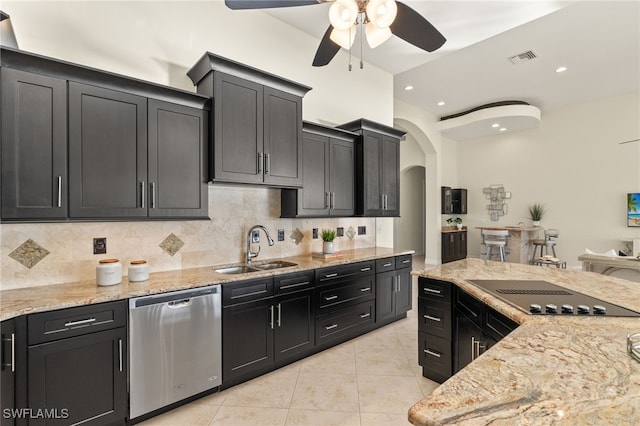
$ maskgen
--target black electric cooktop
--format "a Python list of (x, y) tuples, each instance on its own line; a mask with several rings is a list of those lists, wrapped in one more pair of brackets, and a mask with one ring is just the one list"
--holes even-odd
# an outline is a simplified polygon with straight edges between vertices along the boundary
[(534, 315), (559, 315), (592, 316), (635, 317), (639, 317), (640, 313), (566, 288), (546, 281), (536, 280), (468, 280), (493, 295)]

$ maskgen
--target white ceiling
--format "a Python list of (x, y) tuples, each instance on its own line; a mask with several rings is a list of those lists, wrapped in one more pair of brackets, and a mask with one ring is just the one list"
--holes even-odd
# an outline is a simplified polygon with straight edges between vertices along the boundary
[[(614, 1), (526, 1), (520, 0), (498, 1), (452, 1), (403, 1), (429, 20), (447, 39), (445, 46), (433, 53), (425, 52), (394, 36), (374, 51), (364, 44), (363, 56), (365, 61), (394, 74), (395, 97), (440, 116), (458, 113), (487, 103), (506, 100), (526, 101), (544, 110), (583, 101), (640, 90), (640, 0)], [(320, 39), (328, 26), (328, 3), (315, 6), (274, 9), (265, 12)], [(531, 49), (539, 57), (514, 66), (507, 58)], [(569, 69), (563, 73), (554, 72), (560, 65)], [(406, 85), (415, 86), (413, 91), (404, 91)], [(436, 106), (439, 101), (447, 102), (444, 106)], [(355, 65), (352, 72), (359, 72)]]

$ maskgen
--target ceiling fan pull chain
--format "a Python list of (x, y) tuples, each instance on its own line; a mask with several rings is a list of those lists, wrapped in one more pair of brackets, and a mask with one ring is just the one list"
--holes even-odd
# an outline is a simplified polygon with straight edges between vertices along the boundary
[[(351, 71), (352, 71), (352, 45), (350, 45), (349, 48), (349, 61), (348, 70)], [(351, 40), (351, 36), (352, 26), (350, 26), (349, 29), (349, 40)]]
[(360, 32), (360, 69), (363, 69), (363, 48), (364, 28), (364, 14), (360, 14), (359, 25), (360, 29), (359, 34)]

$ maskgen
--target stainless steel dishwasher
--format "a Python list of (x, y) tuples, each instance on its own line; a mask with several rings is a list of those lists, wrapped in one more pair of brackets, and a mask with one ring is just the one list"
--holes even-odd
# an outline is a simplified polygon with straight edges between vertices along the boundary
[(219, 285), (129, 299), (129, 345), (130, 353), (129, 366), (130, 418), (137, 417), (220, 385), (222, 381), (221, 356), (221, 289)]

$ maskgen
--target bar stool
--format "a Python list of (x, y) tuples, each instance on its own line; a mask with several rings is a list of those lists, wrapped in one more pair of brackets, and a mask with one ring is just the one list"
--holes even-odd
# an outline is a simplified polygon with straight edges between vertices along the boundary
[(500, 261), (505, 263), (505, 256), (506, 258), (505, 249), (506, 245), (509, 234), (509, 230), (494, 230), (482, 229), (481, 233), (483, 241), (483, 244), (485, 244), (486, 250), (486, 260), (491, 260), (492, 250), (495, 246), (499, 251)]
[(557, 257), (555, 249), (556, 240), (559, 236), (559, 229), (545, 229), (544, 233), (545, 237), (544, 239), (536, 239), (532, 240), (533, 248), (532, 256), (529, 263), (532, 263), (536, 258), (536, 252), (539, 246), (540, 250), (540, 257), (548, 254), (549, 248), (551, 248), (554, 257)]

